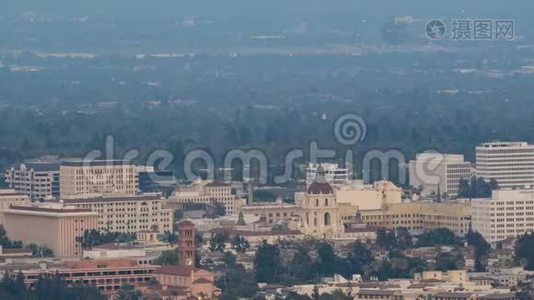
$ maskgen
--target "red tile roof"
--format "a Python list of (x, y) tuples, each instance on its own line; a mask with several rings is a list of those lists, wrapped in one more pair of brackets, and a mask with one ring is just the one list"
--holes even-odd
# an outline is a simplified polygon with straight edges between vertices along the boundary
[(212, 281), (205, 278), (200, 278), (196, 280), (192, 283), (195, 284), (210, 284), (214, 283)]
[(88, 260), (72, 261), (68, 261), (64, 264), (67, 268), (74, 269), (88, 269), (107, 268), (130, 267), (134, 267), (138, 266), (137, 262), (133, 260), (129, 259), (109, 259), (107, 260)]
[(197, 269), (187, 267), (171, 265), (164, 265), (166, 266), (162, 266), (154, 271), (154, 274), (177, 275), (178, 276), (190, 276), (192, 272), (193, 272)]

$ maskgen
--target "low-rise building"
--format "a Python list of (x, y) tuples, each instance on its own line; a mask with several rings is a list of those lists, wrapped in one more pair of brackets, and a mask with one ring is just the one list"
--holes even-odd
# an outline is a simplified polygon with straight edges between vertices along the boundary
[(423, 187), (422, 193), (428, 195), (438, 193), (446, 193), (447, 197), (457, 197), (460, 180), (471, 177), (472, 170), (471, 163), (464, 160), (464, 156), (457, 154), (447, 154), (426, 152), (417, 154), (415, 160), (411, 160), (409, 164), (409, 173), (410, 185), (416, 187)]
[(472, 224), (473, 230), (478, 231), (488, 242), (493, 243), (504, 240), (508, 238), (515, 238), (525, 233), (534, 231), (534, 189), (499, 189), (492, 192), (491, 198), (475, 199), (471, 199), (471, 206)]
[(82, 237), (85, 230), (97, 229), (97, 213), (89, 209), (64, 206), (60, 204), (54, 205), (49, 204), (41, 206), (13, 206), (3, 211), (4, 223), (7, 236), (13, 240), (19, 240), (26, 244), (32, 243), (50, 248), (56, 256), (77, 256), (82, 254), (80, 239)]
[(352, 176), (350, 171), (348, 168), (342, 167), (335, 163), (309, 163), (306, 167), (306, 184), (308, 188), (312, 183), (316, 180), (319, 173), (323, 173), (321, 175), (327, 183), (334, 187), (346, 185), (346, 184), (350, 183), (351, 177)]
[(245, 203), (245, 199), (238, 196), (230, 184), (218, 181), (205, 181), (199, 180), (189, 185), (177, 187), (169, 199), (172, 203), (184, 205), (190, 203), (197, 203), (214, 205), (217, 203), (223, 204), (226, 215), (237, 215)]
[(346, 204), (357, 208), (360, 210), (364, 210), (381, 209), (384, 204), (390, 204), (401, 203), (402, 189), (394, 185), (392, 182), (383, 180), (381, 181), (377, 181), (371, 185), (358, 184), (341, 186), (335, 189), (336, 198), (338, 203), (342, 205)]
[(470, 209), (469, 211), (470, 203), (462, 201), (437, 203), (437, 202), (422, 202), (415, 202), (383, 205), (385, 206), (379, 210), (364, 210), (360, 211), (362, 221), (367, 224), (374, 226), (383, 227), (390, 229), (396, 229), (400, 227), (406, 228), (415, 234), (428, 230), (440, 228), (448, 228), (456, 234), (460, 236), (464, 235), (469, 231), (471, 222)]
[(285, 203), (281, 202), (256, 202), (251, 205), (244, 206), (241, 210), (244, 215), (252, 215), (259, 218), (267, 224), (271, 225), (285, 223), (289, 222), (300, 216), (301, 209), (299, 205)]
[(180, 288), (187, 291), (187, 294), (194, 297), (198, 297), (205, 295), (208, 297), (212, 297), (219, 292), (218, 291), (214, 284), (215, 281), (214, 274), (208, 271), (202, 269), (179, 266), (162, 266), (154, 271), (154, 277), (164, 289)]
[(98, 196), (73, 198), (63, 200), (67, 204), (82, 209), (89, 209), (98, 213), (97, 229), (101, 231), (106, 231), (132, 233), (149, 230), (156, 231), (160, 233), (167, 231), (172, 231), (173, 214), (171, 209), (164, 208), (164, 204), (166, 200), (162, 198), (160, 194), (138, 194), (140, 195), (122, 196)]
[(9, 208), (11, 206), (29, 206), (31, 202), (29, 196), (21, 193), (13, 189), (0, 189), (0, 225), (3, 225), (3, 216), (2, 211)]
[(95, 286), (106, 295), (112, 295), (124, 285), (136, 285), (147, 282), (155, 278), (152, 273), (160, 266), (142, 264), (138, 264), (135, 260), (129, 259), (101, 259), (97, 260), (89, 260), (69, 261), (57, 263), (34, 265), (5, 265), (1, 267), (4, 271), (0, 276), (4, 275), (7, 270), (14, 279), (20, 271), (24, 277), (24, 282), (29, 287), (33, 287), (40, 277), (53, 277), (58, 275), (64, 279), (68, 285), (73, 285), (82, 284)]

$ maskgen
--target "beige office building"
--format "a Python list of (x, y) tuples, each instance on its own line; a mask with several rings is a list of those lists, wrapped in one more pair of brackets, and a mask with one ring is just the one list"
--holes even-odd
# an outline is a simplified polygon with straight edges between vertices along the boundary
[(383, 180), (374, 182), (374, 184), (370, 185), (359, 184), (342, 186), (335, 189), (336, 198), (338, 203), (341, 205), (348, 205), (356, 207), (361, 210), (380, 209), (384, 203), (385, 204), (401, 203), (402, 189), (394, 185), (392, 182)]
[(530, 145), (525, 142), (493, 142), (482, 144), (476, 147), (476, 172), (477, 176), (482, 177), (488, 180), (495, 179), (501, 188), (510, 188), (514, 187), (525, 188), (534, 187), (534, 145)]
[(525, 233), (534, 231), (534, 189), (501, 189), (499, 190), (494, 190), (490, 199), (472, 199), (471, 206), (472, 223), (473, 229), (477, 231), (489, 242), (495, 242), (510, 238), (516, 237)]
[(141, 231), (150, 230), (154, 230), (162, 233), (165, 231), (172, 231), (173, 213), (171, 209), (165, 208), (165, 200), (158, 194), (139, 194), (141, 195), (123, 196), (115, 196), (81, 197), (63, 200), (67, 204), (82, 209), (89, 209), (98, 213), (97, 229), (102, 231), (107, 230), (114, 232), (136, 233)]
[(135, 195), (138, 191), (138, 174), (136, 166), (119, 160), (67, 160), (62, 162), (60, 169), (60, 194), (62, 199), (69, 198), (79, 195), (100, 193), (98, 194), (128, 195)]
[(388, 204), (379, 210), (365, 210), (359, 211), (362, 222), (369, 225), (394, 229), (402, 227), (406, 228), (415, 234), (428, 230), (440, 228), (448, 228), (457, 235), (462, 236), (469, 232), (471, 219), (469, 207), (469, 202), (447, 202), (443, 203), (429, 202), (414, 202), (408, 203)]
[[(471, 221), (470, 212), (470, 204), (463, 200), (446, 202), (442, 203), (421, 201), (401, 203), (401, 197), (402, 190), (389, 181), (379, 181), (371, 186), (346, 186), (338, 188), (333, 188), (334, 194), (328, 196), (330, 206), (335, 203), (335, 213), (330, 213), (330, 218), (339, 220), (346, 225), (356, 222), (361, 222), (374, 227), (383, 227), (391, 229), (402, 227), (409, 229), (411, 233), (418, 234), (428, 229), (447, 228), (460, 236), (464, 235), (469, 231)], [(254, 205), (244, 207), (242, 210), (245, 215), (254, 215), (263, 219), (266, 224), (289, 223), (305, 219), (306, 201), (310, 201), (310, 195), (306, 193), (295, 193), (295, 204), (274, 203), (264, 204), (258, 203)], [(321, 204), (324, 199), (312, 195), (313, 201), (319, 201), (319, 209), (324, 209)], [(315, 208), (314, 204), (308, 208)]]
[(12, 189), (0, 189), (0, 225), (4, 224), (3, 223), (3, 216), (1, 212), (6, 209), (7, 209), (11, 206), (28, 206), (31, 202), (29, 196), (18, 192)]
[(79, 209), (58, 204), (49, 204), (40, 207), (28, 206), (13, 206), (3, 211), (5, 229), (8, 237), (13, 240), (19, 240), (26, 244), (32, 243), (50, 248), (56, 256), (77, 256), (82, 254), (81, 244), (78, 238), (82, 237), (85, 230), (97, 229), (97, 213), (87, 209)]
[(221, 203), (225, 209), (226, 215), (237, 215), (245, 203), (245, 199), (238, 196), (230, 184), (218, 181), (205, 181), (199, 180), (190, 185), (177, 187), (169, 199), (172, 203), (179, 204), (196, 203), (212, 205), (216, 203)]
[(410, 185), (414, 187), (423, 187), (423, 194), (428, 195), (439, 192), (444, 193), (450, 198), (457, 197), (460, 180), (471, 177), (471, 163), (464, 160), (464, 155), (452, 154), (430, 153), (418, 153), (415, 160), (411, 160), (409, 164), (409, 171)]

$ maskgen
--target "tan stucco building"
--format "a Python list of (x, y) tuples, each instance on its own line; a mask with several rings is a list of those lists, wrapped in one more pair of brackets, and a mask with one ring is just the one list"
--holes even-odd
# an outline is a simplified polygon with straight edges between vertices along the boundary
[(139, 194), (141, 195), (121, 196), (105, 196), (70, 199), (64, 199), (65, 203), (80, 209), (89, 209), (98, 213), (97, 229), (102, 231), (107, 230), (114, 232), (136, 233), (142, 231), (150, 230), (162, 233), (165, 231), (172, 231), (173, 214), (172, 210), (164, 207), (165, 200), (158, 194)]
[(469, 230), (471, 221), (470, 212), (470, 204), (466, 202), (446, 202), (442, 203), (430, 202), (413, 202), (409, 203), (387, 204), (378, 210), (360, 210), (361, 220), (365, 223), (370, 225), (392, 229), (403, 227), (414, 233), (421, 233), (422, 231), (440, 228), (447, 228), (459, 235), (465, 235)]
[(307, 188), (306, 196), (301, 206), (301, 229), (304, 234), (320, 238), (334, 238), (338, 237), (343, 233), (344, 229), (343, 225), (341, 221), (339, 209), (333, 189), (331, 185), (325, 182), (315, 181)]
[(138, 174), (136, 166), (120, 160), (66, 160), (61, 163), (60, 170), (60, 195), (62, 199), (85, 194), (94, 194), (135, 195), (138, 190)]
[(19, 240), (26, 244), (34, 243), (41, 246), (45, 246), (51, 249), (56, 256), (76, 256), (81, 255), (82, 251), (79, 238), (83, 236), (84, 230), (97, 229), (97, 213), (87, 209), (80, 209), (72, 207), (66, 207), (59, 204), (39, 207), (27, 206), (13, 206), (3, 211), (4, 220), (6, 232), (8, 237), (13, 240)]
[(3, 215), (1, 212), (6, 209), (13, 205), (16, 206), (28, 206), (31, 202), (30, 197), (15, 190), (11, 189), (0, 189), (0, 225), (3, 225)]
[(231, 185), (223, 182), (215, 181), (205, 181), (199, 180), (190, 185), (178, 187), (169, 199), (172, 203), (177, 204), (197, 203), (204, 204), (208, 204), (212, 205), (216, 203), (220, 203), (224, 206), (226, 215), (237, 215), (245, 203), (245, 199), (241, 198), (236, 194)]
[(357, 185), (347, 185), (336, 188), (335, 191), (337, 201), (340, 205), (344, 205), (344, 204), (356, 207), (361, 210), (380, 209), (383, 204), (390, 204), (401, 203), (402, 189), (394, 185), (391, 181), (377, 181), (372, 185), (365, 185), (361, 184)]

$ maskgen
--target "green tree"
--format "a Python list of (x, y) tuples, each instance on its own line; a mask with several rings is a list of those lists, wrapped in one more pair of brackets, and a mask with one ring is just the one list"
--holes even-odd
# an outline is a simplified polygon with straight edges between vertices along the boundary
[(54, 255), (53, 251), (49, 248), (44, 246), (40, 246), (32, 243), (27, 246), (32, 250), (32, 256), (35, 257), (53, 257)]
[(376, 241), (379, 246), (385, 250), (391, 251), (392, 250), (397, 248), (397, 240), (394, 232), (383, 228), (380, 228), (377, 232), (377, 237)]
[(529, 300), (534, 299), (534, 287), (531, 280), (526, 279), (528, 280), (523, 280), (518, 283), (517, 289), (516, 296), (518, 300)]
[(486, 264), (487, 256), (491, 248), (490, 244), (486, 242), (482, 235), (477, 232), (470, 231), (467, 233), (466, 237), (468, 244), (474, 247), (475, 251), (475, 272), (486, 272)]
[(216, 282), (216, 286), (220, 288), (222, 291), (221, 299), (236, 299), (240, 298), (251, 299), (256, 293), (258, 288), (257, 283), (254, 279), (254, 275), (247, 272), (242, 265), (238, 264), (232, 264), (234, 265), (228, 266), (223, 270), (224, 276), (219, 277)]
[(418, 247), (431, 247), (441, 245), (449, 245), (453, 246), (460, 245), (461, 242), (450, 229), (444, 228), (437, 228), (439, 229), (428, 230), (418, 236), (418, 239), (416, 245)]
[(413, 247), (413, 238), (408, 229), (404, 227), (401, 227), (396, 229), (396, 243), (399, 249), (408, 249)]
[(154, 264), (159, 265), (177, 265), (179, 259), (177, 251), (173, 250), (164, 250), (166, 251), (162, 251), (161, 255), (159, 257), (154, 260)]
[(221, 217), (226, 215), (226, 211), (223, 203), (219, 202), (215, 202), (212, 209), (210, 211), (209, 210), (207, 215), (208, 217), (209, 218), (216, 218)]
[(222, 232), (224, 233), (218, 233), (212, 234), (212, 235), (209, 242), (209, 250), (212, 252), (224, 252), (226, 245), (225, 243), (227, 242), (229, 238), (229, 234), (226, 232)]
[(316, 272), (314, 267), (314, 263), (308, 253), (305, 249), (299, 248), (293, 257), (289, 265), (289, 270), (288, 274), (291, 278), (289, 279), (295, 282), (309, 282), (316, 277)]
[(231, 243), (233, 249), (240, 253), (244, 253), (245, 252), (250, 248), (250, 244), (249, 243), (244, 237), (237, 235), (235, 235), (232, 239)]
[(310, 297), (314, 300), (319, 300), (320, 296), (319, 292), (319, 288), (317, 284), (315, 285), (314, 285), (312, 293), (312, 297)]
[(172, 247), (176, 244), (178, 239), (177, 234), (168, 230), (167, 230), (160, 236), (160, 240), (170, 244), (171, 248)]
[(370, 264), (374, 259), (373, 254), (370, 248), (359, 240), (354, 243), (352, 251), (348, 254), (348, 261), (350, 265), (350, 274), (361, 274), (363, 277), (368, 270)]
[(115, 299), (120, 300), (140, 300), (144, 297), (140, 291), (135, 290), (134, 286), (130, 285), (122, 285), (119, 289), (115, 298)]
[(223, 255), (222, 260), (225, 264), (226, 266), (231, 267), (235, 265), (237, 260), (236, 255), (235, 255), (228, 251), (225, 251)]
[(256, 273), (256, 281), (261, 282), (271, 283), (276, 281), (278, 274), (279, 267), (280, 263), (280, 258), (279, 256), (280, 252), (278, 246), (269, 244), (264, 241), (262, 245), (259, 246), (256, 252), (254, 262)]
[(471, 186), (469, 180), (464, 178), (461, 178), (459, 182), (458, 193), (458, 197), (461, 198), (472, 198), (471, 190)]
[(22, 248), (22, 246), (23, 246), (21, 241), (12, 241), (7, 237), (5, 229), (3, 225), (0, 225), (0, 245), (4, 248)]
[(534, 251), (531, 250), (534, 249), (534, 233), (526, 233), (517, 240), (515, 244), (515, 257), (516, 261), (523, 264), (526, 270), (534, 270)]
[(462, 269), (465, 265), (465, 263), (462, 255), (458, 254), (448, 253), (440, 253), (436, 258), (435, 268), (438, 270), (443, 271)]
[(339, 273), (344, 274), (345, 266), (341, 262), (339, 257), (335, 253), (331, 245), (325, 242), (322, 242), (317, 245), (317, 250), (318, 258), (317, 267), (316, 269), (318, 274), (322, 276), (330, 276), (336, 274), (334, 273)]

